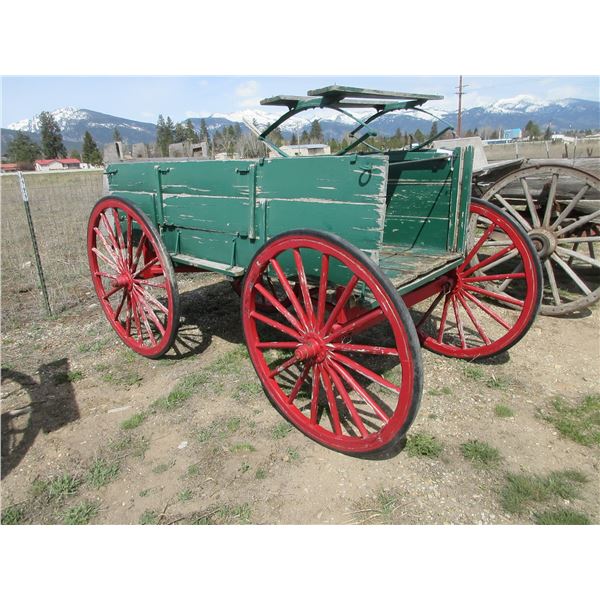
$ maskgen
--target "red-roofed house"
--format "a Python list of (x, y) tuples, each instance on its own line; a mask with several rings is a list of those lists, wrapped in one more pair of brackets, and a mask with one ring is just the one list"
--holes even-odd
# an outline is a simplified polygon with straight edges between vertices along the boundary
[(17, 163), (0, 163), (0, 172), (7, 173), (11, 172), (15, 172), (19, 169)]
[(35, 170), (38, 171), (62, 170), (71, 169), (79, 169), (81, 164), (79, 159), (73, 158), (65, 158), (63, 159), (44, 159), (35, 161)]

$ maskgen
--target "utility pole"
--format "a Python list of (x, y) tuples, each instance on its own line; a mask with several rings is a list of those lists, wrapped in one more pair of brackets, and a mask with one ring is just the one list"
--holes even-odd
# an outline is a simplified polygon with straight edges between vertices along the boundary
[(463, 78), (462, 74), (459, 78), (459, 83), (457, 95), (458, 95), (458, 108), (457, 131), (457, 135), (460, 139), (461, 136), (462, 124), (462, 97), (464, 93), (464, 87), (468, 87), (468, 85), (463, 85)]

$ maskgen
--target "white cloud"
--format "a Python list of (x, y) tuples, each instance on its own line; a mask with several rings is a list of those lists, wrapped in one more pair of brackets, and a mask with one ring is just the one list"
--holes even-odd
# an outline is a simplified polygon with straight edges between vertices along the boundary
[(238, 104), (241, 107), (245, 107), (256, 108), (260, 107), (260, 102), (261, 98), (257, 97), (252, 97), (250, 98), (246, 98), (240, 101)]
[(252, 80), (248, 80), (240, 84), (236, 87), (235, 92), (236, 96), (244, 98), (256, 96), (257, 92), (258, 94), (259, 85), (256, 81)]
[(205, 111), (198, 112), (200, 111), (185, 111), (185, 114), (184, 112), (186, 118), (205, 118), (211, 115), (209, 113)]

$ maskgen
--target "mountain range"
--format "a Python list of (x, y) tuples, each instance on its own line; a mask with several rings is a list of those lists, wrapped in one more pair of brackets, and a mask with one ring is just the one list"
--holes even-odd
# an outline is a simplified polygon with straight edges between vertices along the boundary
[[(600, 102), (570, 98), (549, 102), (543, 102), (532, 97), (522, 95), (514, 98), (499, 100), (490, 105), (462, 110), (462, 131), (478, 128), (480, 132), (484, 130), (523, 128), (530, 119), (543, 129), (550, 127), (553, 132), (572, 130), (600, 130)], [(89, 131), (98, 144), (111, 143), (114, 129), (118, 128), (125, 143), (153, 143), (156, 138), (156, 126), (152, 123), (143, 122), (90, 110), (68, 107), (51, 111), (61, 129), (64, 141), (68, 149), (80, 148), (85, 131)], [(335, 138), (339, 139), (354, 128), (356, 123), (344, 114), (328, 111), (309, 111), (287, 121), (280, 129), (286, 139), (309, 128), (312, 120), (319, 118), (325, 139)], [(398, 129), (412, 133), (418, 128), (427, 135), (435, 117), (415, 111), (402, 111), (388, 114), (375, 121), (373, 129), (384, 135), (391, 135)], [(207, 114), (204, 118), (207, 128), (212, 133), (237, 122), (245, 129), (244, 118), (261, 128), (274, 121), (281, 113), (250, 109), (238, 112)], [(1, 141), (3, 149), (19, 130), (28, 133), (34, 141), (39, 141), (39, 116), (10, 124), (1, 130)], [(427, 108), (434, 115), (456, 127), (457, 111), (450, 112)], [(196, 129), (200, 127), (201, 117), (191, 118)], [(354, 113), (360, 116), (361, 110)]]

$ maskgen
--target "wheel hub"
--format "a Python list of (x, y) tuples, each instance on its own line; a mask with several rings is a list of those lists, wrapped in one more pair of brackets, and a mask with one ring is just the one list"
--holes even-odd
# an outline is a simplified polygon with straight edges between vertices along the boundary
[(133, 279), (130, 273), (122, 273), (117, 277), (115, 287), (126, 288), (130, 291), (133, 286)]
[(295, 358), (301, 361), (304, 361), (315, 358), (317, 362), (323, 362), (327, 355), (327, 349), (324, 343), (320, 338), (314, 337), (309, 337), (295, 350), (294, 354)]
[(532, 241), (540, 258), (545, 259), (555, 252), (557, 245), (557, 241), (554, 232), (546, 228), (537, 228), (529, 231), (528, 234)]

